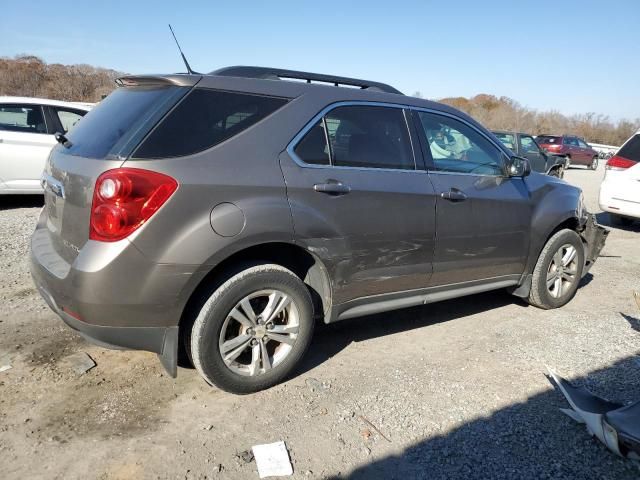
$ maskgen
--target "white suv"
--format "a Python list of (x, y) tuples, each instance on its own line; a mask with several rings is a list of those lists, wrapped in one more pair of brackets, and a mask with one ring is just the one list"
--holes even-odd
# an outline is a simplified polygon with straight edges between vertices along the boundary
[(636, 219), (640, 219), (640, 130), (631, 137), (606, 164), (605, 176), (600, 188), (599, 203), (601, 209), (609, 213), (613, 222), (618, 224), (629, 225)]
[(91, 108), (93, 104), (66, 102), (36, 98), (0, 96), (0, 194), (25, 194), (42, 192), (40, 180), (50, 150), (56, 143), (55, 132), (65, 133), (83, 117)]

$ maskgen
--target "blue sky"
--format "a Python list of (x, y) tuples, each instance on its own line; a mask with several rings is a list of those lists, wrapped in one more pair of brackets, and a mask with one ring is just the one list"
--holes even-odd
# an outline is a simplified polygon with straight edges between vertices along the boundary
[(601, 112), (614, 118), (640, 118), (640, 0), (473, 1), (350, 1), (345, 0), (303, 1), (171, 1), (116, 0), (101, 2), (64, 0), (50, 1), (4, 1), (0, 18), (0, 57), (30, 52), (50, 63), (85, 63), (135, 73), (184, 71), (166, 24), (171, 22), (193, 69), (206, 72), (223, 66), (239, 64), (273, 66), (364, 78), (388, 82), (408, 94), (419, 91), (426, 97), (467, 96), (482, 93), (510, 96), (526, 106), (540, 110), (555, 109), (565, 113)]

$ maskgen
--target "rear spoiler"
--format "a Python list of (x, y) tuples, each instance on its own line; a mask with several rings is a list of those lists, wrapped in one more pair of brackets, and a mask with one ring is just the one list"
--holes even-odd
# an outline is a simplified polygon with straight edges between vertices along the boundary
[(120, 77), (115, 80), (116, 85), (120, 87), (147, 86), (170, 86), (168, 85), (191, 87), (197, 84), (202, 77), (201, 75), (179, 74), (174, 74), (170, 75), (151, 75), (137, 76), (133, 75)]

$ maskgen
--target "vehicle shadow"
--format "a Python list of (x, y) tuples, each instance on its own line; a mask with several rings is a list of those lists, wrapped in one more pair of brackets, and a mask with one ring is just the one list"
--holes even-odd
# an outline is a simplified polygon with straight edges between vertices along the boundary
[(632, 329), (639, 333), (640, 333), (640, 319), (637, 318), (633, 316), (627, 315), (621, 312), (619, 312), (622, 317), (628, 322)]
[(599, 224), (606, 227), (610, 228), (614, 228), (626, 231), (633, 232), (640, 232), (640, 221), (636, 221), (628, 225), (614, 224), (611, 220), (610, 215), (606, 212), (601, 212), (596, 214), (596, 219)]
[[(554, 389), (548, 389), (519, 403), (515, 403), (488, 416), (479, 418), (443, 434), (427, 438), (404, 449), (400, 454), (388, 456), (359, 467), (351, 472), (328, 478), (353, 480), (392, 479), (460, 479), (585, 478), (638, 479), (638, 467), (630, 461), (617, 457), (587, 433), (585, 426), (577, 423), (558, 410), (569, 406), (560, 392)], [(640, 372), (636, 357), (630, 356), (606, 368), (592, 371), (585, 376), (571, 379), (575, 384), (584, 386), (596, 395), (624, 404), (640, 400)]]
[(0, 195), (0, 211), (21, 208), (33, 208), (42, 207), (44, 204), (44, 197), (42, 194), (38, 195), (4, 195)]
[(312, 343), (300, 366), (295, 372), (294, 376), (302, 375), (320, 365), (337, 354), (353, 342), (360, 342), (375, 338), (425, 327), (484, 312), (515, 303), (523, 308), (529, 307), (525, 302), (503, 291), (490, 292), (399, 310), (352, 319), (327, 325), (322, 322), (318, 322)]

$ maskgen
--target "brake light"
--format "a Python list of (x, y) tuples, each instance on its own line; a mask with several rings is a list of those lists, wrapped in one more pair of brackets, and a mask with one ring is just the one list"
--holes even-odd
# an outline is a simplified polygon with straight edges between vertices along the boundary
[(605, 168), (609, 170), (624, 170), (633, 166), (638, 162), (631, 160), (627, 159), (623, 157), (617, 155), (610, 158), (606, 163)]
[(147, 170), (130, 168), (117, 168), (103, 173), (97, 179), (93, 196), (90, 224), (90, 239), (107, 242), (121, 240), (129, 235), (143, 224), (168, 200), (178, 187), (177, 181), (171, 177), (160, 173)]
[(561, 145), (557, 144), (551, 144), (546, 146), (546, 148), (550, 150), (556, 150), (561, 148)]

